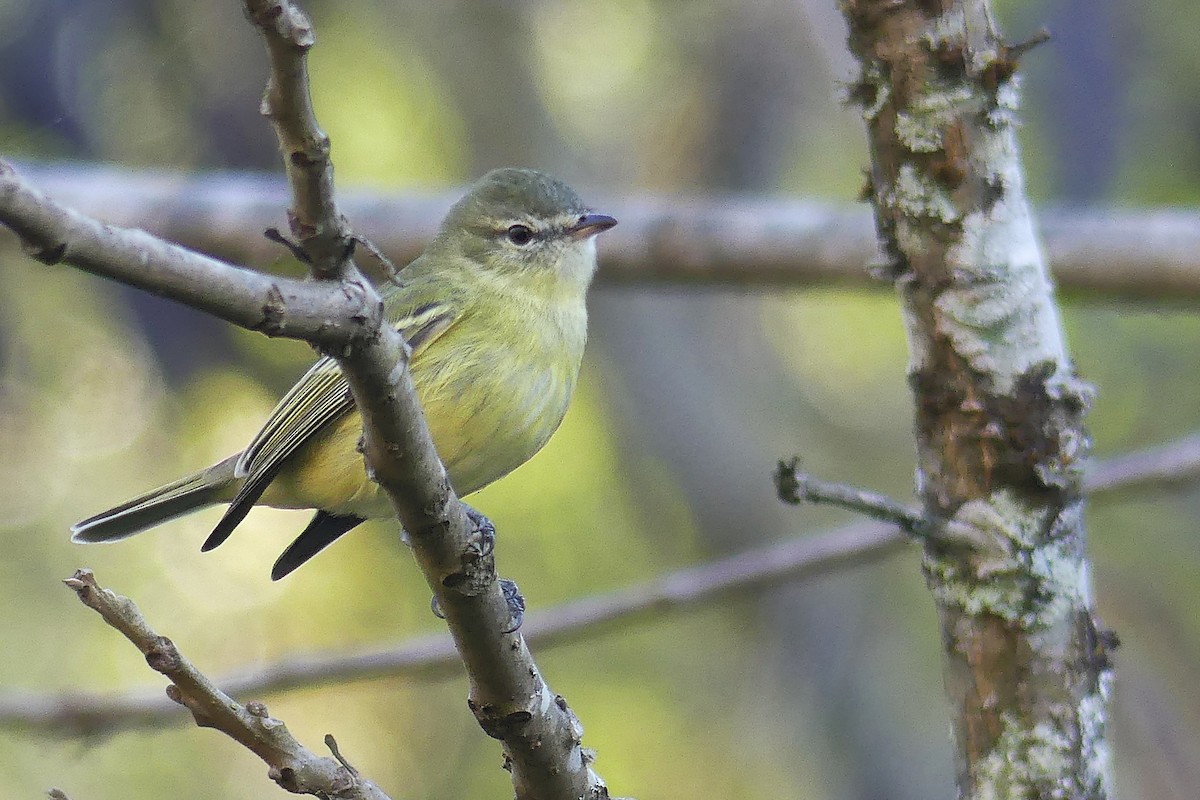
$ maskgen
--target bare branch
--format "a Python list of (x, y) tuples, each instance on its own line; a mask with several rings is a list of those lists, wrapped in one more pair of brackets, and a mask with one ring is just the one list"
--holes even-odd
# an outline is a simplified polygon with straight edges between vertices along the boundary
[(387, 795), (373, 783), (333, 758), (318, 756), (296, 741), (281, 721), (271, 718), (261, 703), (240, 704), (220, 690), (186, 659), (171, 640), (154, 631), (131, 600), (101, 587), (90, 570), (80, 570), (65, 582), (86, 606), (98, 612), (105, 621), (123, 635), (145, 655), (148, 665), (172, 681), (167, 693), (171, 700), (187, 708), (198, 726), (217, 729), (252, 751), (268, 765), (270, 777), (282, 788), (292, 793), (363, 800), (387, 800)]
[[(809, 578), (873, 561), (903, 549), (907, 538), (892, 526), (876, 523), (860, 523), (823, 534), (791, 540), (673, 573), (639, 585), (557, 606), (532, 615), (522, 629), (528, 642), (545, 648), (602, 635), (615, 627), (653, 619), (738, 596), (756, 593), (781, 583)], [(419, 637), (388, 650), (291, 657), (271, 665), (217, 681), (232, 696), (266, 695), (301, 688), (397, 676), (436, 681), (461, 674), (462, 666), (451, 640), (440, 635)], [(177, 708), (157, 693), (141, 692), (110, 696), (12, 694), (0, 697), (0, 728), (23, 729), (56, 735), (85, 736), (182, 722)]]
[[(532, 613), (522, 630), (530, 644), (548, 647), (603, 635), (616, 627), (701, 608), (736, 595), (749, 595), (786, 582), (802, 581), (876, 560), (904, 549), (906, 537), (890, 525), (867, 523), (780, 543), (663, 576), (653, 581)], [(389, 677), (440, 680), (461, 674), (461, 664), (451, 640), (441, 634), (415, 638), (387, 650), (293, 656), (270, 665), (221, 678), (217, 682), (231, 696), (267, 695), (304, 688)], [(119, 695), (41, 695), (23, 692), (0, 695), (0, 728), (27, 730), (62, 736), (84, 736), (181, 722), (178, 708), (156, 693), (143, 690)], [(1119, 456), (1096, 465), (1084, 484), (1093, 500), (1128, 497), (1140, 491), (1154, 491), (1194, 484), (1200, 477), (1200, 436), (1190, 436), (1155, 448)]]
[(283, 154), (293, 202), (289, 216), (290, 229), (310, 256), (314, 277), (330, 279), (346, 277), (356, 272), (352, 264), (353, 242), (347, 221), (340, 212), (335, 199), (330, 139), (320, 128), (313, 109), (307, 72), (307, 53), (316, 41), (310, 21), (300, 8), (287, 0), (245, 0), (246, 14), (264, 37), (271, 69), (260, 110), (272, 123)]
[[(691, 198), (643, 196), (605, 199), (623, 222), (604, 238), (598, 281), (609, 284), (671, 283), (749, 287), (881, 286), (863, 266), (880, 260), (869, 209), (851, 204), (788, 198)], [(50, 166), (25, 163), (20, 170), (37, 186), (67, 205), (121, 225), (141, 227), (172, 240), (243, 263), (269, 263), (278, 254), (256, 231), (278, 224), (279, 209), (287, 202), (284, 184), (273, 176), (253, 173), (174, 174), (95, 165)], [(1176, 303), (1200, 300), (1200, 212), (1184, 209), (1045, 209), (1039, 210), (1038, 227), (1060, 288), (1075, 296)], [(405, 264), (422, 251), (454, 194), (342, 192), (341, 210), (397, 264)]]
[(0, 221), (20, 237), (30, 255), (47, 264), (61, 262), (185, 303), (238, 325), (270, 335), (304, 339), (329, 348), (340, 348), (366, 335), (377, 322), (369, 312), (367, 298), (362, 291), (337, 291), (328, 286), (268, 275), (241, 268), (164, 241), (140, 230), (120, 228), (85, 216), (50, 199), (20, 177), (10, 165), (0, 159)]
[(1200, 434), (1193, 434), (1162, 446), (1117, 456), (1095, 465), (1087, 477), (1086, 487), (1094, 500), (1120, 498), (1134, 492), (1168, 491), (1194, 484), (1200, 471)]
[(789, 460), (779, 462), (774, 476), (778, 495), (782, 501), (794, 505), (809, 503), (834, 505), (885, 522), (893, 523), (912, 536), (926, 536), (931, 525), (919, 508), (904, 505), (885, 495), (845, 484), (822, 481), (800, 470), (800, 461), (797, 456)]

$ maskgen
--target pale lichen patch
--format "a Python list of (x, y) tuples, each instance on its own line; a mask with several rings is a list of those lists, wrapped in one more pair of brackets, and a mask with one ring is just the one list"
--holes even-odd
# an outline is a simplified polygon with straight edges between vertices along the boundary
[(1013, 715), (1005, 714), (1002, 718), (1004, 728), (991, 752), (976, 763), (973, 771), (974, 789), (970, 796), (971, 800), (1010, 800), (1014, 798), (1067, 798), (1071, 789), (1061, 781), (1061, 776), (1068, 774), (1071, 762), (1071, 739), (1054, 726), (1044, 722), (1028, 727)]
[(883, 79), (877, 67), (864, 68), (861, 80), (861, 85), (870, 87), (873, 91), (873, 96), (870, 101), (863, 104), (862, 115), (865, 121), (872, 122), (887, 105), (891, 98), (891, 85)]
[(1101, 674), (1097, 691), (1086, 694), (1080, 701), (1078, 713), (1081, 737), (1080, 745), (1083, 768), (1084, 787), (1088, 796), (1112, 797), (1112, 777), (1111, 748), (1107, 740), (1106, 721), (1107, 705), (1111, 689), (1112, 672), (1106, 671)]
[(946, 10), (934, 20), (930, 30), (925, 34), (924, 39), (931, 48), (936, 48), (944, 44), (948, 44), (960, 47), (964, 44), (963, 33), (967, 28), (965, 8), (955, 5)]
[(951, 224), (959, 221), (959, 213), (954, 203), (941, 187), (922, 173), (912, 163), (905, 163), (900, 168), (888, 199), (893, 206), (903, 213), (915, 217), (922, 217), (935, 219), (947, 224)]
[(931, 92), (913, 99), (908, 110), (897, 112), (895, 131), (900, 142), (910, 151), (916, 153), (930, 153), (940, 151), (945, 144), (943, 131), (979, 105), (969, 86), (958, 85), (953, 87)]
[(934, 125), (930, 125), (927, 119), (902, 112), (896, 116), (895, 129), (897, 136), (907, 149), (914, 153), (929, 152), (935, 152), (941, 149), (943, 145), (942, 129)]
[(1090, 591), (1090, 576), (1085, 562), (1078, 557), (1073, 540), (1053, 540), (1029, 552), (1030, 574), (1041, 600), (1036, 606), (1036, 613), (1030, 614), (1026, 622), (1032, 628), (1046, 628), (1070, 619), (1076, 610), (1084, 608)]
[(1019, 78), (1015, 75), (998, 86), (994, 94), (994, 105), (988, 110), (987, 121), (989, 125), (996, 129), (1011, 129), (1019, 124), (1016, 113), (1019, 109)]
[[(954, 267), (955, 282), (935, 299), (938, 330), (949, 338), (955, 348), (976, 369), (994, 374), (996, 392), (1008, 393), (1017, 377), (1033, 364), (1046, 360), (1065, 361), (1065, 349), (1057, 313), (1049, 300), (1053, 289), (1042, 268), (1043, 259), (1026, 205), (1001, 198), (990, 209), (974, 211), (962, 217), (961, 234), (946, 258)], [(1006, 172), (995, 176), (998, 184), (1020, 189), (1020, 176)]]
[(1029, 631), (1059, 630), (1079, 608), (1086, 608), (1090, 600), (1090, 576), (1073, 537), (1054, 535), (1053, 531), (1079, 525), (1082, 508), (1078, 503), (1067, 507), (1049, 526), (1045, 511), (1028, 508), (1012, 490), (1000, 489), (986, 497), (965, 502), (950, 520), (957, 529), (974, 531), (971, 558), (927, 552), (924, 565), (930, 577), (930, 588), (939, 602), (973, 615), (989, 614), (1019, 625)]

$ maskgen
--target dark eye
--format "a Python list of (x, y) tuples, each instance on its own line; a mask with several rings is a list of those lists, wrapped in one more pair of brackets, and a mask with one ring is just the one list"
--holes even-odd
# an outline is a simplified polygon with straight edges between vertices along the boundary
[(516, 224), (511, 226), (507, 230), (507, 236), (512, 243), (519, 246), (524, 246), (533, 240), (533, 232), (525, 225)]

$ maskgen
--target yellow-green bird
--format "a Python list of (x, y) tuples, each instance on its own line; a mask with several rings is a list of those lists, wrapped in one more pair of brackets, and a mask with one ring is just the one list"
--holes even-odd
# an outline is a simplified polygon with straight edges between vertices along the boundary
[[(615, 218), (589, 210), (570, 186), (536, 171), (508, 168), (487, 173), (450, 209), (432, 243), (383, 290), (386, 314), (412, 347), (411, 373), (435, 443), (457, 493), (465, 496), (506, 475), (540, 450), (560, 424), (574, 389), (587, 334), (586, 292), (596, 268), (595, 235), (614, 226)], [(201, 549), (208, 550), (224, 542), (254, 505), (317, 509), (316, 516), (274, 564), (272, 579), (283, 577), (365, 519), (394, 516), (386, 495), (367, 475), (357, 446), (362, 425), (349, 388), (336, 363), (328, 357), (318, 360), (279, 403), (246, 449), (204, 470), (151, 491), (72, 527), (75, 542), (112, 542), (208, 505), (226, 502), (231, 505)]]

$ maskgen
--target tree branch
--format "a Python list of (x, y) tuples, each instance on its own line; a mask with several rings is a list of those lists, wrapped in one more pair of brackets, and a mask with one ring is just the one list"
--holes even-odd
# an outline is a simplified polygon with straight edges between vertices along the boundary
[(239, 704), (219, 689), (186, 659), (171, 640), (154, 631), (131, 600), (101, 587), (89, 570), (80, 570), (65, 582), (85, 605), (99, 613), (105, 621), (123, 635), (145, 655), (148, 664), (172, 682), (166, 693), (170, 699), (189, 710), (198, 726), (219, 730), (259, 756), (269, 767), (269, 776), (282, 788), (292, 793), (360, 800), (388, 800), (387, 795), (376, 785), (345, 765), (340, 759), (318, 756), (295, 740), (282, 722), (270, 717), (262, 703)]
[(1084, 485), (1093, 501), (1123, 498), (1134, 492), (1142, 493), (1173, 490), (1194, 484), (1200, 472), (1200, 433), (1183, 437), (1166, 445), (1116, 456), (1094, 465), (1089, 471)]
[(380, 324), (361, 288), (349, 285), (341, 292), (330, 286), (268, 275), (235, 266), (170, 243), (137, 229), (122, 228), (89, 218), (44, 196), (4, 161), (0, 159), (0, 222), (15, 232), (30, 255), (46, 264), (63, 263), (178, 301), (245, 328), (273, 336), (303, 339), (332, 350), (369, 336)]
[[(620, 217), (621, 225), (605, 236), (598, 279), (602, 284), (668, 283), (747, 287), (880, 286), (863, 266), (880, 260), (869, 209), (849, 204), (800, 199), (739, 197), (693, 198), (642, 196), (608, 199), (602, 204)], [(65, 204), (117, 224), (143, 227), (158, 235), (243, 263), (270, 263), (278, 250), (256, 233), (277, 223), (278, 209), (287, 202), (283, 183), (273, 176), (253, 173), (173, 174), (94, 165), (59, 166), (23, 164), (20, 171), (36, 185)], [(1174, 304), (1200, 300), (1200, 213), (1184, 209), (1045, 209), (1039, 211), (1038, 228), (1059, 286), (1074, 296)], [(420, 254), (454, 197), (450, 194), (350, 192), (341, 193), (341, 210), (399, 265)]]
[[(530, 644), (549, 647), (600, 636), (618, 627), (696, 609), (737, 596), (759, 593), (781, 583), (801, 581), (873, 561), (904, 549), (907, 537), (889, 524), (860, 523), (817, 535), (791, 540), (676, 572), (642, 584), (531, 613), (522, 630)], [(441, 634), (414, 638), (388, 649), (349, 654), (342, 652), (290, 657), (272, 664), (219, 678), (217, 682), (231, 697), (261, 696), (305, 688), (392, 677), (438, 680), (461, 674), (461, 665), (451, 640)], [(0, 696), (0, 727), (63, 736), (89, 736), (122, 730), (180, 723), (179, 709), (154, 690), (111, 695), (9, 693)], [(1165, 445), (1112, 458), (1096, 465), (1085, 482), (1092, 501), (1133, 496), (1138, 492), (1181, 487), (1200, 480), (1200, 436), (1192, 435)]]

